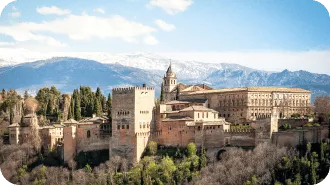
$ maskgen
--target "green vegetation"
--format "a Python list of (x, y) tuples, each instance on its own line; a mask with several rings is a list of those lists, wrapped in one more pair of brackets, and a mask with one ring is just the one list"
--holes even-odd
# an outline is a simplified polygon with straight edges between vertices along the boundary
[(280, 126), (280, 129), (283, 130), (287, 130), (292, 128), (290, 124), (284, 124)]
[(291, 117), (294, 118), (300, 118), (302, 116), (299, 114), (292, 114)]
[(321, 125), (318, 123), (308, 123), (303, 126), (305, 127), (318, 127)]
[(156, 142), (152, 141), (150, 141), (147, 146), (147, 155), (152, 155), (152, 156), (157, 154), (157, 147), (158, 147)]

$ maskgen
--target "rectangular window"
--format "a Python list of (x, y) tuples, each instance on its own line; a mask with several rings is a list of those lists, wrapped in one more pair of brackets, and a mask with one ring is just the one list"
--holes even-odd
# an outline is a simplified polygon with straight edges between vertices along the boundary
[(129, 129), (129, 125), (128, 126), (127, 124), (126, 129)]
[(117, 127), (118, 131), (120, 129), (120, 125), (118, 125)]

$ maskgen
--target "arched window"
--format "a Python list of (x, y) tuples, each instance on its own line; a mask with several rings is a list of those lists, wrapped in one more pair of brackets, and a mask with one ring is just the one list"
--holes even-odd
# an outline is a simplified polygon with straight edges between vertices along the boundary
[(87, 132), (87, 138), (90, 138), (91, 134), (89, 129)]

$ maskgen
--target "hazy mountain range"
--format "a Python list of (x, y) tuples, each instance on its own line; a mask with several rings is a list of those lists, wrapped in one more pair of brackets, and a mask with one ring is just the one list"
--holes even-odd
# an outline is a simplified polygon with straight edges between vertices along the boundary
[[(80, 58), (66, 57), (57, 57), (49, 59), (32, 62), (33, 58), (37, 59), (38, 57), (31, 57), (27, 59), (27, 63), (25, 63), (24, 58), (17, 59), (0, 56), (0, 75), (0, 88), (14, 88), (21, 92), (27, 90), (34, 94), (41, 87), (54, 85), (63, 92), (70, 93), (76, 88), (80, 86), (90, 86), (94, 89), (99, 86), (105, 93), (109, 93), (113, 87), (146, 84), (156, 88), (157, 95), (159, 94), (161, 81), (170, 62), (168, 59), (156, 55), (141, 53), (135, 53), (137, 54), (115, 55), (97, 54), (81, 56), (74, 56)], [(182, 61), (172, 60), (172, 69), (176, 72), (179, 82), (190, 84), (197, 83), (204, 83), (216, 88), (240, 87), (253, 86), (274, 86), (297, 87), (307, 89), (312, 91), (314, 96), (319, 95), (330, 94), (330, 76), (323, 74), (317, 74), (304, 71), (296, 71), (292, 72), (287, 70), (280, 72), (276, 72), (262, 71), (235, 64), (220, 63), (216, 64), (214, 63), (210, 64), (193, 61)], [(45, 56), (39, 58), (48, 58)]]

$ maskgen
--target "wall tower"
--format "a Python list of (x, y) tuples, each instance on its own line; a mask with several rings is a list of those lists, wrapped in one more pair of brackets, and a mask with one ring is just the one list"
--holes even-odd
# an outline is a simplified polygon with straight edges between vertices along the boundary
[(177, 86), (177, 80), (176, 75), (172, 70), (171, 61), (170, 64), (163, 79), (163, 85), (164, 99), (164, 103), (168, 102), (176, 98), (172, 96), (175, 95), (175, 93), (171, 93)]
[(155, 93), (154, 88), (146, 87), (144, 84), (143, 87), (116, 88), (112, 90), (112, 136), (110, 140), (110, 158), (114, 156), (119, 156), (127, 158), (133, 163), (138, 162), (148, 143), (150, 136), (151, 127), (154, 122), (154, 114), (153, 114), (155, 103)]

